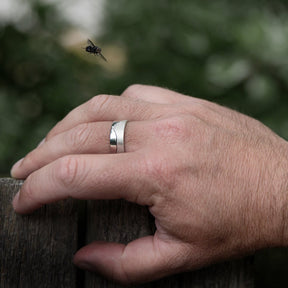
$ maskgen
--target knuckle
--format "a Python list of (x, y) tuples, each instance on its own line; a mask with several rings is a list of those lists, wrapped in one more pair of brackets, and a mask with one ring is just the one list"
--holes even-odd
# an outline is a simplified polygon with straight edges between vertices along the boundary
[(155, 126), (156, 132), (155, 130), (157, 136), (163, 138), (164, 138), (165, 142), (168, 143), (178, 143), (179, 141), (182, 143), (184, 139), (186, 141), (189, 136), (190, 132), (190, 130), (187, 124), (186, 117), (180, 116), (175, 116), (173, 117), (159, 120)]
[[(151, 191), (155, 191), (151, 194), (147, 194), (146, 197), (148, 197), (148, 202), (154, 202), (153, 197), (158, 199), (162, 198), (161, 191), (165, 191), (167, 192), (171, 190), (175, 185), (173, 170), (173, 167), (171, 167), (171, 160), (167, 154), (164, 155), (160, 153), (156, 153), (150, 157), (144, 157), (141, 164), (142, 170), (143, 175), (146, 175), (147, 180), (151, 186)], [(143, 197), (143, 195), (140, 196)]]
[(89, 139), (90, 133), (89, 124), (87, 123), (83, 123), (85, 124), (81, 124), (75, 127), (70, 132), (68, 138), (67, 136), (67, 141), (68, 141), (67, 145), (77, 148), (84, 148), (87, 143)]
[(135, 268), (134, 267), (129, 260), (129, 253), (127, 247), (129, 247), (129, 243), (127, 246), (125, 246), (122, 252), (121, 259), (121, 265), (119, 265), (117, 270), (114, 271), (114, 275), (115, 279), (117, 279), (120, 284), (125, 286), (129, 286), (137, 283), (136, 279), (134, 279), (133, 274)]
[(138, 95), (141, 94), (141, 93), (145, 87), (145, 85), (137, 84), (135, 84), (128, 86), (121, 95), (125, 97), (138, 98)]
[(76, 181), (78, 176), (79, 166), (79, 161), (80, 160), (75, 157), (69, 155), (61, 158), (56, 162), (58, 162), (55, 170), (57, 180), (65, 187), (68, 187), (74, 185)]
[[(199, 100), (197, 103), (195, 103), (189, 107), (189, 109), (193, 115), (201, 119), (204, 118), (205, 118), (206, 120), (207, 116), (209, 116), (212, 112), (214, 115), (213, 110), (209, 109), (207, 104), (205, 104), (204, 100), (202, 101)], [(206, 102), (208, 102), (207, 100)]]
[(101, 94), (96, 96), (91, 99), (89, 105), (89, 109), (94, 115), (95, 111), (98, 111), (105, 110), (111, 101), (113, 97), (109, 95), (103, 94)]

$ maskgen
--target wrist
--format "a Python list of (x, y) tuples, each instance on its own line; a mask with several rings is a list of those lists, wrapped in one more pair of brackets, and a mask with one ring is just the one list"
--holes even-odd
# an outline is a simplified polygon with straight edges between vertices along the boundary
[(288, 245), (288, 142), (278, 139), (272, 150), (267, 149), (266, 154), (267, 158), (262, 169), (262, 175), (259, 186), (258, 196), (256, 201), (258, 204), (255, 212), (257, 216), (254, 223), (255, 231), (259, 229), (257, 234), (258, 240), (256, 238), (256, 249), (259, 249), (271, 247), (279, 247)]
[(282, 214), (282, 221), (281, 225), (282, 233), (282, 237), (281, 241), (280, 246), (288, 246), (288, 142), (286, 141), (285, 141), (283, 157), (283, 161), (281, 163), (282, 171), (282, 186), (280, 189), (280, 193), (282, 196), (283, 201), (282, 204), (281, 208)]
[(261, 217), (263, 217), (262, 222), (264, 226), (264, 236), (263, 238), (264, 242), (261, 248), (270, 247), (279, 247), (288, 245), (288, 142), (282, 139), (278, 141), (269, 157), (269, 164), (266, 168), (266, 178), (264, 187), (268, 188), (264, 197), (269, 200), (264, 202), (268, 205), (263, 209)]

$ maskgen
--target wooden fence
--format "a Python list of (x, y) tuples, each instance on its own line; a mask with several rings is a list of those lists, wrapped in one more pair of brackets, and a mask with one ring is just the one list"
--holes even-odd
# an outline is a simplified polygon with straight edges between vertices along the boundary
[[(0, 251), (1, 271), (0, 288), (32, 288), (36, 287), (67, 288), (108, 288), (123, 287), (92, 273), (80, 271), (73, 266), (72, 261), (73, 254), (81, 247), (94, 240), (118, 241), (126, 243), (136, 238), (153, 233), (155, 229), (153, 219), (145, 208), (121, 200), (105, 201), (76, 201), (71, 199), (42, 207), (31, 215), (25, 216), (16, 215), (11, 206), (11, 201), (23, 182), (7, 178), (0, 178)], [(204, 287), (215, 288), (246, 288), (253, 287), (253, 259), (249, 258), (220, 264), (197, 271), (177, 275), (153, 282), (134, 287), (153, 288), (187, 288), (200, 288)]]

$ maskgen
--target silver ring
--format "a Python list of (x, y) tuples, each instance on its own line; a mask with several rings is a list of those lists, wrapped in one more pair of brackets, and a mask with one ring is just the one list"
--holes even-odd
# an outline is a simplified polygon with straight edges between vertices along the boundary
[(124, 120), (120, 121), (114, 121), (112, 124), (110, 134), (110, 143), (111, 151), (114, 153), (121, 153), (125, 152), (124, 138), (125, 134), (125, 128), (128, 121), (129, 120)]

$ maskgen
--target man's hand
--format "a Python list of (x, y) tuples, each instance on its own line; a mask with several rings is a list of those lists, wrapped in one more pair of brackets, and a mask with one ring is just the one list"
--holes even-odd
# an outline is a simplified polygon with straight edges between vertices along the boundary
[[(256, 120), (215, 104), (157, 87), (132, 85), (120, 96), (99, 95), (72, 111), (50, 131), (44, 141), (12, 168), (12, 177), (27, 179), (12, 203), (17, 213), (29, 213), (43, 205), (69, 197), (80, 199), (125, 199), (148, 207), (155, 218), (157, 230), (155, 235), (135, 240), (127, 245), (115, 243), (95, 242), (81, 249), (74, 257), (74, 263), (84, 269), (94, 270), (123, 283), (130, 283), (148, 281), (171, 274), (201, 267), (214, 262), (250, 253), (263, 247), (288, 244), (285, 223), (287, 218), (288, 166), (288, 146), (286, 142)], [(113, 121), (129, 119), (125, 132), (125, 154), (110, 154), (109, 133)]]

